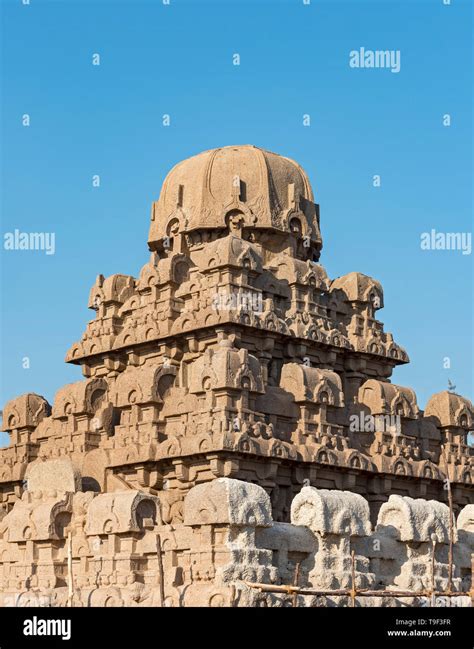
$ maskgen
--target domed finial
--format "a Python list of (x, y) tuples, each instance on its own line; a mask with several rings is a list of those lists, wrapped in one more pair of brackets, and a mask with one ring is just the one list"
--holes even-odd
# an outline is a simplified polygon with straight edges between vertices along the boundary
[(272, 247), (277, 239), (280, 249), (287, 249), (291, 255), (303, 260), (318, 260), (322, 244), (319, 226), (318, 207), (315, 203), (308, 177), (300, 166), (293, 160), (251, 145), (224, 147), (206, 151), (179, 163), (172, 169), (164, 181), (159, 200), (154, 202), (148, 243), (151, 250), (162, 251), (166, 238), (174, 240), (173, 250), (179, 249), (183, 252), (204, 242), (228, 236), (230, 232), (239, 237), (248, 239), (252, 232), (260, 244), (267, 248), (266, 231), (272, 235)]

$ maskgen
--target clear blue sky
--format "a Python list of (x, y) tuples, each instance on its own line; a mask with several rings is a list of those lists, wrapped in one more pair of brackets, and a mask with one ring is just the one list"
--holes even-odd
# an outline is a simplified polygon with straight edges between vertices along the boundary
[[(446, 7), (441, 0), (371, 1), (310, 0), (218, 2), (142, 1), (30, 1), (3, 1), (2, 100), (2, 231), (55, 232), (57, 253), (2, 250), (2, 381), (0, 403), (32, 390), (52, 401), (59, 386), (82, 378), (80, 368), (63, 363), (66, 351), (81, 335), (93, 312), (86, 309), (88, 294), (97, 274), (136, 274), (149, 257), (146, 244), (151, 201), (157, 198), (166, 172), (173, 164), (202, 150), (228, 144), (251, 143), (296, 159), (307, 170), (320, 206), (324, 246), (321, 261), (332, 278), (356, 270), (378, 278), (384, 287), (386, 306), (378, 315), (411, 357), (412, 363), (395, 371), (392, 381), (415, 388), (422, 408), (430, 394), (446, 388), (449, 377), (457, 386), (457, 391), (472, 399), (473, 322), (472, 257), (451, 251), (421, 251), (420, 234), (425, 231), (462, 232), (472, 231), (472, 9), (470, 1), (454, 0)], [(397, 74), (387, 69), (354, 69), (349, 66), (349, 52), (359, 48), (401, 51), (401, 71)], [(92, 175), (101, 174), (101, 188), (92, 188)], [(441, 118), (449, 112), (453, 125), (444, 128)], [(381, 175), (381, 188), (372, 187), (373, 174)], [(92, 54), (100, 53), (101, 66), (92, 66)], [(164, 113), (171, 115), (171, 127), (161, 125)], [(21, 125), (24, 113), (30, 114), (31, 126)], [(451, 370), (443, 369), (443, 357), (451, 358)], [(305, 113), (311, 116), (311, 127), (302, 126)], [(241, 56), (241, 66), (232, 65), (235, 52)], [(22, 358), (30, 357), (30, 369), (22, 368)]]

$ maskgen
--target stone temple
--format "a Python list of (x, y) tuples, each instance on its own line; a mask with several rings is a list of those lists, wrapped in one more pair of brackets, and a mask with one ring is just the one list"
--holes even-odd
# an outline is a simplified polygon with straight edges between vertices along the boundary
[[(10, 445), (0, 450), (0, 605), (94, 606), (163, 605), (167, 606), (288, 605), (289, 594), (248, 586), (248, 582), (273, 586), (295, 584), (308, 589), (344, 589), (350, 585), (352, 564), (357, 588), (470, 591), (474, 534), (474, 461), (466, 436), (474, 427), (474, 408), (468, 399), (446, 390), (431, 397), (424, 412), (419, 409), (414, 390), (389, 381), (395, 366), (409, 362), (407, 354), (376, 316), (384, 301), (381, 283), (356, 271), (332, 281), (318, 261), (322, 247), (319, 210), (307, 176), (297, 162), (254, 146), (229, 146), (201, 153), (176, 165), (165, 179), (159, 199), (153, 203), (148, 244), (152, 256), (137, 275), (98, 276), (87, 303), (96, 315), (67, 353), (66, 361), (81, 366), (83, 379), (59, 389), (52, 406), (41, 396), (27, 393), (4, 405), (2, 428), (10, 434)], [(297, 605), (345, 604), (348, 598), (300, 594)], [(379, 597), (378, 605), (401, 605), (401, 599)], [(454, 523), (448, 509), (447, 483), (451, 488)]]

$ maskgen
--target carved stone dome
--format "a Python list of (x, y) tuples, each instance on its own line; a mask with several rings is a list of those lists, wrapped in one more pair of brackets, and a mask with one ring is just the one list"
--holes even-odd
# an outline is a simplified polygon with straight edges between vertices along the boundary
[(209, 150), (178, 163), (168, 174), (163, 184), (159, 200), (153, 203), (149, 242), (150, 250), (160, 250), (166, 237), (173, 238), (180, 234), (214, 231), (212, 237), (224, 236), (230, 231), (240, 231), (247, 235), (252, 231), (272, 230), (274, 235), (279, 232), (305, 241), (306, 248), (317, 257), (322, 246), (320, 231), (318, 207), (314, 202), (312, 190), (307, 176), (301, 167), (291, 159), (272, 153), (251, 145), (239, 145)]
[(437, 426), (445, 427), (449, 426), (460, 427), (470, 431), (474, 428), (474, 408), (472, 403), (467, 399), (459, 395), (448, 391), (443, 391), (433, 395), (429, 400), (424, 411), (425, 418), (433, 418)]

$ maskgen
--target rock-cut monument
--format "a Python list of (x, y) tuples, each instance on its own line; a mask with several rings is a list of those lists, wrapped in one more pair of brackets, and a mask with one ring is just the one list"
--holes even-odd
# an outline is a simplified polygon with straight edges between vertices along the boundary
[[(176, 165), (165, 178), (159, 199), (152, 206), (148, 245), (152, 255), (137, 277), (119, 274), (97, 277), (87, 304), (96, 313), (82, 336), (67, 352), (66, 361), (81, 366), (83, 379), (59, 389), (52, 406), (39, 394), (25, 394), (4, 405), (2, 428), (10, 434), (10, 445), (0, 450), (0, 605), (42, 602), (46, 605), (103, 606), (162, 605), (170, 606), (287, 605), (288, 595), (249, 587), (248, 582), (279, 585), (298, 583), (308, 588), (333, 589), (348, 587), (354, 552), (357, 587), (422, 590), (433, 586), (467, 592), (471, 582), (471, 556), (474, 549), (474, 461), (466, 436), (474, 429), (474, 411), (470, 400), (447, 390), (434, 395), (421, 412), (413, 389), (390, 382), (393, 368), (408, 361), (407, 354), (376, 316), (384, 301), (381, 283), (356, 271), (331, 281), (319, 260), (322, 244), (319, 209), (306, 174), (295, 161), (253, 146), (230, 146), (203, 152)], [(449, 479), (455, 519), (452, 576), (448, 576), (450, 520), (446, 486)], [(299, 603), (313, 606), (316, 597), (300, 595)]]

